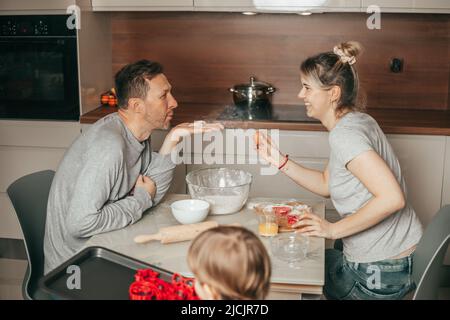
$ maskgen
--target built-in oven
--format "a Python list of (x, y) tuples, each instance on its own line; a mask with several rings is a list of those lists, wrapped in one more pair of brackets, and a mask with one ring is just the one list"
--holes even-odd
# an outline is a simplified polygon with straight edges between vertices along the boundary
[(7, 119), (38, 119), (79, 120), (80, 112), (76, 30), (67, 28), (68, 15), (30, 15), (26, 16), (0, 16), (0, 118)]

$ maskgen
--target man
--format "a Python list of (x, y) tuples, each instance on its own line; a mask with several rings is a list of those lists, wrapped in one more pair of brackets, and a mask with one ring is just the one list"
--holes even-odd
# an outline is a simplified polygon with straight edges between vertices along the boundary
[(145, 210), (157, 204), (162, 198), (170, 186), (175, 165), (171, 160), (170, 154), (182, 137), (196, 132), (204, 132), (224, 129), (221, 124), (208, 124), (199, 129), (191, 124), (182, 124), (170, 130), (158, 153), (152, 152), (149, 139), (153, 129), (168, 129), (174, 112), (178, 105), (171, 92), (171, 87), (159, 63), (143, 60), (123, 67), (115, 76), (115, 86), (118, 99), (119, 111), (99, 120), (87, 131), (77, 138), (68, 150), (58, 168), (52, 184), (49, 196), (44, 244), (46, 274), (79, 251), (90, 237), (96, 234), (122, 228), (139, 220)]

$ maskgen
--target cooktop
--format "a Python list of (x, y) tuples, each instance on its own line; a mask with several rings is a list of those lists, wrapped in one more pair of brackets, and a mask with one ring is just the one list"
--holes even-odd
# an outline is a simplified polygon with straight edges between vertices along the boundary
[(290, 122), (302, 122), (321, 123), (318, 120), (307, 116), (305, 106), (299, 105), (262, 105), (249, 107), (245, 107), (230, 105), (225, 107), (224, 111), (219, 115), (218, 120), (231, 120), (254, 121), (267, 121)]

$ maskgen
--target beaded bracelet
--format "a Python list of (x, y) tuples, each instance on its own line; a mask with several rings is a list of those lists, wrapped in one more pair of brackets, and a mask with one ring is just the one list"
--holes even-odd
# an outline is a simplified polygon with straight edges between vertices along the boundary
[(286, 155), (285, 154), (285, 159), (283, 163), (284, 164), (282, 164), (277, 168), (280, 170), (285, 166), (288, 161), (288, 157), (290, 156)]

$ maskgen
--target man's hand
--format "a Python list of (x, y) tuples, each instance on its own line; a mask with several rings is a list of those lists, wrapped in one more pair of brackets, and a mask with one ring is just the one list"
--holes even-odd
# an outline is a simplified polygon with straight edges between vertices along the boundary
[(152, 200), (154, 199), (156, 192), (156, 185), (154, 181), (150, 178), (146, 176), (140, 175), (139, 176), (136, 182), (135, 187), (143, 187), (149, 194)]
[(193, 123), (183, 123), (176, 126), (170, 130), (166, 137), (162, 146), (159, 151), (160, 154), (165, 155), (169, 154), (178, 143), (185, 137), (189, 136), (193, 134), (210, 132), (223, 130), (224, 126), (220, 123), (207, 123), (204, 121), (196, 121)]

